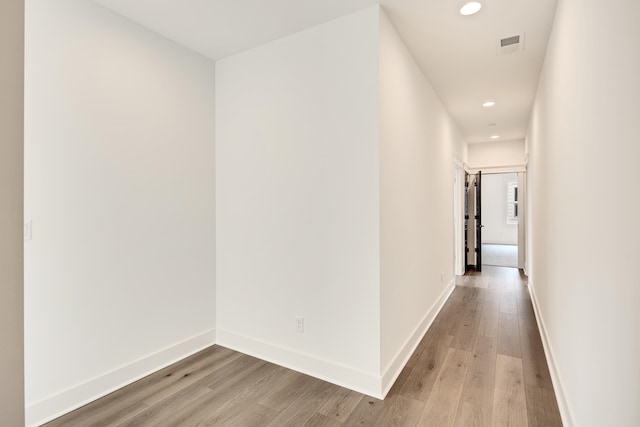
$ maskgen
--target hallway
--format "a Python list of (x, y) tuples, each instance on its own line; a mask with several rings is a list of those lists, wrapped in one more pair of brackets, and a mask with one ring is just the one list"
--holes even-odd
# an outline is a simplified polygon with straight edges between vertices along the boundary
[(485, 271), (458, 277), (456, 288), (414, 353), (384, 401), (380, 401), (349, 390), (219, 346), (213, 346), (52, 422), (46, 426), (187, 426), (202, 425), (231, 426), (331, 426), (352, 425), (411, 426), (561, 426), (561, 422), (550, 377), (526, 284), (526, 277), (521, 277), (517, 269), (486, 266)]

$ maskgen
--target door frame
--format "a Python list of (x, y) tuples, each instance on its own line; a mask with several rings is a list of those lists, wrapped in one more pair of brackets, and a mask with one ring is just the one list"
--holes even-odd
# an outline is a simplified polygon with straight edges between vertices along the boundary
[[(529, 255), (528, 254), (528, 216), (528, 181), (527, 177), (528, 167), (528, 159), (525, 159), (525, 164), (498, 166), (490, 166), (474, 167), (464, 163), (464, 171), (472, 175), (480, 171), (484, 174), (516, 173), (518, 177), (519, 199), (518, 244), (518, 268), (528, 275), (527, 267)], [(459, 222), (464, 229), (464, 217)]]
[(463, 163), (459, 162), (454, 159), (454, 177), (453, 181), (454, 215), (454, 275), (464, 275), (466, 267), (464, 216), (465, 182), (465, 172)]

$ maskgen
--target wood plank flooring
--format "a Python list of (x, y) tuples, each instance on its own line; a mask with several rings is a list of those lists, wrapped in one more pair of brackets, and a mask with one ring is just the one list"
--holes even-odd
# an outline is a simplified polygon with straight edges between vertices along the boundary
[(213, 346), (45, 425), (48, 426), (247, 426), (506, 426), (562, 426), (558, 408), (526, 284), (526, 278), (513, 268), (484, 266), (483, 273), (471, 273), (458, 278), (456, 288), (419, 345), (384, 401), (355, 392), (219, 346)]

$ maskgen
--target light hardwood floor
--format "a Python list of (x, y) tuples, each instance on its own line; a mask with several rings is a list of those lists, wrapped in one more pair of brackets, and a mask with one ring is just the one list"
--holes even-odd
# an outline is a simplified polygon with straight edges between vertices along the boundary
[(219, 346), (213, 346), (54, 421), (46, 426), (390, 426), (562, 426), (558, 408), (526, 284), (526, 278), (521, 276), (517, 269), (485, 266), (483, 273), (471, 273), (458, 279), (456, 288), (419, 345), (384, 402), (355, 392)]

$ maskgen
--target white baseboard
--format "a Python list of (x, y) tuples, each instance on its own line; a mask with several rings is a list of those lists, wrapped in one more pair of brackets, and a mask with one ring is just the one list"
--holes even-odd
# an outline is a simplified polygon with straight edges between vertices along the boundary
[(528, 287), (532, 302), (533, 307), (545, 354), (547, 360), (556, 397), (558, 404), (563, 426), (568, 427), (572, 427), (575, 425), (573, 421), (574, 417), (564, 391), (565, 390), (561, 376), (556, 364), (553, 349), (548, 337), (547, 331), (543, 317), (541, 316), (535, 291), (531, 280), (529, 278)]
[(25, 410), (26, 426), (37, 426), (43, 424), (119, 389), (163, 368), (214, 344), (216, 340), (216, 330), (210, 330), (132, 362), (78, 385), (39, 401), (27, 404)]
[(406, 340), (404, 344), (383, 372), (381, 386), (383, 399), (387, 394), (393, 385), (420, 342), (432, 324), (434, 320), (455, 288), (455, 276), (443, 291), (439, 298), (432, 306), (425, 315), (422, 320)]
[(382, 398), (380, 385), (381, 381), (379, 376), (374, 373), (364, 372), (356, 368), (319, 358), (313, 355), (300, 352), (296, 350), (242, 335), (226, 330), (217, 328), (217, 344), (234, 350), (314, 377), (376, 398)]
[(221, 328), (217, 328), (217, 344), (258, 358), (341, 386), (383, 400), (421, 340), (455, 287), (455, 277), (450, 282), (439, 297), (407, 339), (392, 361), (387, 367), (381, 377), (373, 373), (364, 372), (352, 367), (319, 358), (313, 355), (304, 353), (257, 339), (241, 335)]
[(25, 408), (25, 425), (32, 427), (41, 425), (104, 396), (214, 344), (218, 344), (353, 390), (380, 399), (385, 397), (435, 318), (454, 289), (455, 278), (453, 279), (407, 339), (392, 361), (386, 368), (382, 376), (323, 359), (288, 348), (237, 334), (223, 329), (211, 330), (129, 363), (78, 385), (36, 402), (28, 403)]

